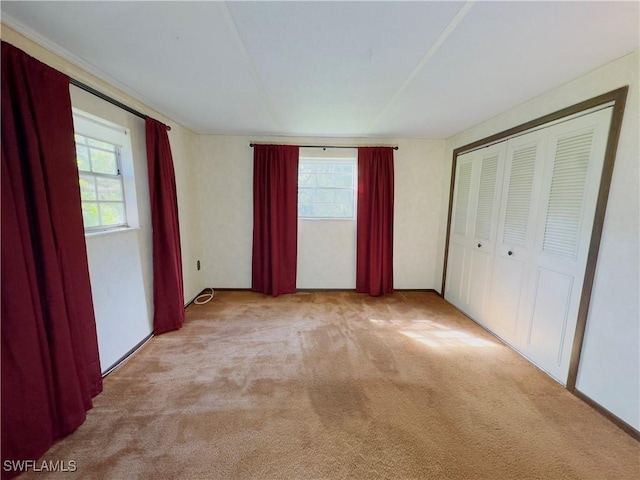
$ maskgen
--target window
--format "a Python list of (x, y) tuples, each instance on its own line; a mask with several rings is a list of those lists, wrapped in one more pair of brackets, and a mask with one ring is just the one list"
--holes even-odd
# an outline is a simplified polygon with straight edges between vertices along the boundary
[(76, 152), (84, 227), (87, 233), (129, 226), (127, 206), (127, 197), (130, 193), (123, 171), (123, 159), (130, 159), (131, 148), (127, 129), (74, 109), (74, 121)]
[(298, 182), (298, 218), (336, 218), (353, 219), (355, 215), (355, 181), (356, 173), (354, 159), (342, 159), (330, 158), (322, 160), (315, 158), (301, 158), (299, 163)]
[(120, 166), (120, 148), (116, 145), (77, 134), (75, 136), (84, 225), (86, 230), (104, 227), (126, 226), (126, 213), (123, 184)]

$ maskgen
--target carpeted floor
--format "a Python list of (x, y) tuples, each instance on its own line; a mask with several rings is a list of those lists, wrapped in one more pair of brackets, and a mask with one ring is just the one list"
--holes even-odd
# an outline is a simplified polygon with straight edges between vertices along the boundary
[(159, 336), (105, 380), (105, 391), (98, 396), (85, 424), (72, 435), (53, 446), (44, 459), (75, 461), (78, 472), (52, 475), (29, 473), (19, 478), (146, 479), (502, 479), (640, 479), (640, 444), (447, 304), (435, 294), (416, 292), (373, 298), (353, 293), (300, 293), (271, 299), (255, 293), (222, 291), (208, 305), (188, 307), (186, 324), (181, 331)]

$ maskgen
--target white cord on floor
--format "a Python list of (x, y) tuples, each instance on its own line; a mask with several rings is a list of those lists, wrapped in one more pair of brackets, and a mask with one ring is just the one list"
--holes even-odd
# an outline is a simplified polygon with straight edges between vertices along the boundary
[(203, 293), (197, 296), (194, 301), (194, 304), (200, 305), (205, 304), (209, 302), (213, 299), (214, 295), (214, 289), (209, 287), (208, 287), (204, 290), (209, 290), (211, 291), (207, 293)]

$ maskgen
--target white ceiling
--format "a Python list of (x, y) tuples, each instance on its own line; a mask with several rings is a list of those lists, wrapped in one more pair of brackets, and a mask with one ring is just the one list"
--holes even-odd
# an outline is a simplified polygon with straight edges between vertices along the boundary
[(424, 2), (287, 2), (56, 2), (2, 1), (2, 21), (123, 90), (195, 132), (221, 134), (446, 138), (639, 48), (640, 2)]

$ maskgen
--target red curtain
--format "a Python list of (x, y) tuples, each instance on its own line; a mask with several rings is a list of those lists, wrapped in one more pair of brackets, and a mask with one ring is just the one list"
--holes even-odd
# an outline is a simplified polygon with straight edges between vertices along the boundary
[(147, 117), (146, 122), (146, 139), (152, 223), (153, 277), (154, 301), (154, 333), (158, 334), (182, 328), (185, 317), (181, 249), (175, 176), (171, 151), (166, 125)]
[(360, 147), (358, 151), (358, 200), (356, 288), (357, 292), (378, 296), (393, 292), (393, 225), (394, 203), (394, 182), (393, 149), (389, 147)]
[(252, 290), (274, 296), (296, 292), (297, 259), (297, 194), (299, 147), (278, 145), (254, 145), (254, 220), (252, 270)]
[[(55, 440), (70, 433), (84, 422), (87, 410), (92, 407), (92, 397), (103, 390), (81, 208), (68, 77), (35, 60), (13, 46), (2, 42), (1, 124), (1, 348), (2, 464), (6, 460), (35, 459), (42, 455)], [(16, 474), (2, 468), (2, 477), (8, 478)]]

